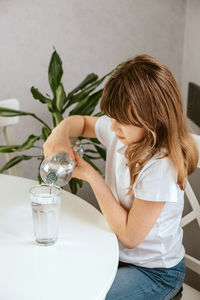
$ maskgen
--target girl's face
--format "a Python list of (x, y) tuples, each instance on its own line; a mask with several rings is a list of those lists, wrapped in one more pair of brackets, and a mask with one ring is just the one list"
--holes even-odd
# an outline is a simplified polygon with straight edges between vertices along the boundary
[(120, 142), (126, 145), (133, 144), (131, 143), (137, 142), (143, 139), (145, 135), (145, 129), (140, 127), (137, 127), (133, 125), (125, 125), (120, 123), (114, 119), (111, 118), (111, 129), (116, 135)]

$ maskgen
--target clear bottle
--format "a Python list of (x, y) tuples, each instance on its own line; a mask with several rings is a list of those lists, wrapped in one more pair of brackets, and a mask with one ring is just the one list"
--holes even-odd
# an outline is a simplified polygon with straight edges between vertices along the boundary
[[(70, 180), (72, 176), (73, 171), (76, 165), (76, 163), (70, 156), (63, 152), (64, 153), (58, 153), (52, 156), (45, 158), (40, 167), (40, 174), (43, 181), (48, 184), (54, 184), (59, 186), (63, 186), (67, 184)], [(79, 139), (75, 138), (70, 138), (71, 145), (73, 150), (78, 152), (79, 156), (83, 157), (83, 151), (84, 153), (83, 147)]]

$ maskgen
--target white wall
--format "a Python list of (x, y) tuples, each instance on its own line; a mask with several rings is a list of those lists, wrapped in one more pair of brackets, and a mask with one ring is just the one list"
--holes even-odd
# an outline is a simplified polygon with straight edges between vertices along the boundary
[(184, 41), (183, 56), (183, 70), (182, 85), (182, 89), (183, 99), (186, 107), (188, 88), (188, 83), (193, 82), (200, 85), (200, 0), (187, 0), (186, 4), (186, 8), (185, 31)]
[[(55, 46), (62, 59), (64, 71), (63, 81), (65, 87), (68, 92), (82, 80), (85, 75), (91, 72), (95, 72), (101, 76), (115, 67), (118, 63), (137, 54), (148, 53), (168, 65), (175, 75), (179, 83), (181, 83), (182, 70), (185, 14), (185, 1), (179, 0), (123, 0), (89, 0), (85, 1), (77, 0), (33, 0), (0, 0), (0, 81), (1, 85), (0, 94), (0, 99), (15, 97), (19, 99), (22, 110), (34, 112), (47, 122), (50, 122), (47, 110), (38, 102), (33, 99), (29, 89), (33, 85), (45, 93), (50, 91), (47, 78), (47, 72), (49, 60)], [(18, 127), (16, 137), (19, 143), (23, 142), (30, 133), (40, 134), (40, 123), (28, 117), (22, 117)], [(22, 164), (24, 177), (37, 178), (37, 161), (32, 160)], [(94, 197), (87, 188), (80, 193), (91, 202), (95, 203)]]

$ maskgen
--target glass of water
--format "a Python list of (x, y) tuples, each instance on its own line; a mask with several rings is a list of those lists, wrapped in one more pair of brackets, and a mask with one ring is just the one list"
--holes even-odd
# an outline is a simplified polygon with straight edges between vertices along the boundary
[(32, 187), (29, 191), (32, 209), (33, 219), (34, 228), (35, 240), (38, 244), (46, 246), (52, 245), (56, 242), (58, 237), (59, 221), (59, 216), (61, 201), (60, 194), (61, 196), (61, 188), (54, 185), (43, 184)]

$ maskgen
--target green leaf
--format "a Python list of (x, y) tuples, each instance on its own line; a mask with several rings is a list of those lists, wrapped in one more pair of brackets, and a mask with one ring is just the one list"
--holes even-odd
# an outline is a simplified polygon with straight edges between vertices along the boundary
[(96, 138), (89, 138), (87, 139), (93, 143), (97, 144), (101, 144), (99, 140)]
[(52, 93), (53, 91), (54, 96), (56, 95), (56, 91), (61, 81), (62, 75), (63, 75), (62, 62), (59, 56), (56, 51), (54, 51), (51, 58), (48, 70), (49, 83), (51, 87)]
[(51, 133), (51, 129), (50, 131), (47, 127), (43, 126), (42, 131), (42, 135), (45, 142), (46, 140)]
[(69, 185), (72, 193), (75, 194), (77, 193), (77, 183), (75, 179), (76, 178), (72, 178), (69, 182)]
[(100, 156), (92, 156), (87, 154), (87, 158), (94, 160), (92, 159), (96, 160), (94, 159), (100, 159), (102, 157)]
[(108, 76), (113, 72), (111, 72), (107, 74), (100, 79), (96, 81), (87, 87), (82, 90), (82, 91), (71, 97), (70, 98), (66, 106), (64, 107), (63, 112), (69, 107), (73, 104), (78, 102), (82, 100), (84, 98), (85, 98), (100, 85), (107, 76)]
[(83, 89), (84, 87), (93, 82), (97, 80), (98, 79), (98, 75), (97, 75), (93, 73), (89, 74), (88, 74), (84, 80), (75, 88), (70, 92), (68, 96), (70, 97), (71, 96), (78, 91)]
[(3, 107), (0, 107), (0, 116), (3, 117), (10, 117), (21, 116), (26, 115), (30, 115), (32, 114), (27, 112), (11, 109)]
[(83, 180), (82, 180), (75, 178), (76, 181), (80, 188), (82, 188), (83, 184)]
[(17, 145), (9, 145), (3, 146), (5, 145), (1, 146), (0, 147), (0, 153), (8, 153), (15, 152), (19, 146)]
[(87, 96), (81, 100), (69, 114), (70, 115), (72, 115), (79, 114), (77, 113), (82, 111), (82, 107), (84, 107), (88, 101), (89, 97), (90, 96)]
[(65, 103), (67, 99), (65, 91), (62, 83), (61, 83), (56, 90), (56, 106), (59, 112), (62, 112), (63, 106)]
[(63, 119), (62, 114), (59, 112), (54, 112), (52, 113), (53, 119), (53, 123), (55, 124), (53, 124), (55, 128)]
[(106, 152), (105, 148), (100, 147), (96, 145), (94, 145), (101, 157), (105, 160), (106, 160)]
[(38, 89), (33, 86), (31, 88), (31, 92), (33, 96), (34, 99), (38, 100), (42, 103), (45, 104), (49, 104), (47, 105), (51, 108), (52, 101), (50, 100), (52, 99), (47, 98), (40, 93)]
[(30, 135), (27, 140), (28, 141), (25, 141), (22, 145), (18, 147), (17, 151), (22, 151), (27, 150), (33, 147), (35, 142), (39, 140), (40, 138), (40, 136)]
[(70, 113), (70, 115), (91, 115), (94, 110), (95, 110), (96, 106), (98, 103), (101, 97), (103, 90), (102, 88), (101, 90), (100, 90), (93, 94), (88, 98), (87, 97), (80, 102), (75, 107)]
[(16, 156), (10, 160), (0, 169), (0, 173), (2, 173), (8, 169), (19, 163), (24, 160), (28, 160), (32, 158), (32, 156), (20, 155), (18, 156)]
[(50, 127), (42, 120), (33, 113), (21, 111), (7, 108), (3, 107), (0, 107), (0, 116), (3, 117), (7, 117), (24, 116), (28, 116), (28, 115), (33, 117), (43, 124), (48, 128)]
[(22, 151), (27, 150), (33, 147), (35, 142), (40, 139), (40, 136), (38, 136), (30, 135), (26, 141), (21, 145), (12, 145), (4, 146), (0, 146), (0, 153), (5, 153), (18, 152)]
[(69, 183), (70, 188), (72, 193), (75, 194), (76, 194), (78, 189), (77, 185), (79, 185), (79, 186), (81, 189), (83, 185), (83, 181), (79, 179), (75, 178), (72, 178)]
[(70, 98), (66, 107), (67, 108), (73, 104), (78, 102), (82, 100), (84, 98), (85, 98), (100, 85), (103, 80), (102, 79), (100, 80), (95, 83), (94, 83), (88, 87), (87, 87), (84, 89), (79, 93)]

